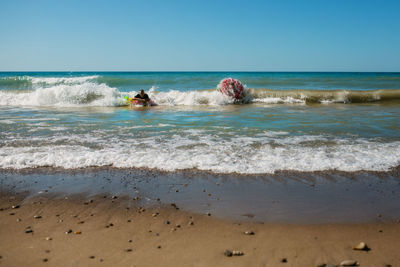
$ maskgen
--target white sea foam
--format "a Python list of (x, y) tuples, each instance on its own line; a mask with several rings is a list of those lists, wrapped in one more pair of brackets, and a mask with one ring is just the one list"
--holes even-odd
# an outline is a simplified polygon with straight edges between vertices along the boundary
[[(18, 169), (45, 166), (69, 168), (79, 168), (91, 166), (140, 167), (152, 168), (170, 171), (193, 168), (221, 173), (228, 173), (235, 172), (244, 174), (257, 173), (271, 173), (281, 170), (310, 171), (336, 170), (347, 171), (369, 170), (378, 171), (385, 171), (400, 164), (400, 141), (384, 143), (372, 140), (360, 139), (354, 140), (325, 138), (321, 136), (303, 136), (293, 137), (284, 135), (277, 139), (276, 134), (268, 134), (264, 137), (245, 137), (223, 138), (199, 131), (194, 130), (187, 132), (180, 132), (172, 135), (168, 138), (153, 138), (155, 137), (118, 139), (111, 132), (108, 138), (95, 133), (89, 134), (62, 136), (53, 136), (52, 138), (32, 137), (30, 146), (12, 146), (13, 141), (0, 148), (0, 168), (13, 168)], [(15, 138), (13, 142), (23, 141), (23, 137)], [(319, 141), (319, 146), (308, 142)], [(323, 142), (327, 141), (331, 142), (325, 146)]]
[(13, 124), (16, 122), (12, 120), (4, 119), (6, 120), (0, 120), (0, 124)]
[(266, 97), (268, 98), (263, 98), (253, 99), (252, 102), (257, 103), (276, 104), (304, 104), (307, 102), (303, 99), (298, 99), (290, 97), (283, 97), (285, 98), (277, 97)]
[[(0, 91), (0, 106), (53, 106), (57, 107), (102, 106), (119, 106), (128, 104), (124, 99), (124, 95), (132, 97), (138, 93), (134, 92), (121, 93), (115, 88), (110, 87), (105, 84), (98, 84), (90, 82), (76, 84), (61, 84), (48, 87), (42, 87), (29, 92), (7, 91)], [(152, 100), (159, 105), (166, 106), (190, 106), (207, 105), (214, 106), (230, 104), (234, 102), (231, 98), (216, 91), (195, 91), (183, 92), (175, 90), (171, 90), (167, 92), (155, 92), (153, 86), (148, 93)]]
[(193, 91), (183, 92), (175, 90), (171, 90), (167, 92), (150, 93), (150, 97), (159, 105), (181, 106), (206, 105), (222, 105), (234, 103), (233, 99), (216, 91)]
[(56, 85), (51, 87), (39, 88), (30, 92), (18, 93), (6, 91), (0, 91), (0, 106), (50, 106), (61, 107), (84, 106), (118, 106), (126, 104), (118, 90), (110, 87), (104, 84), (99, 84), (88, 82), (74, 85)]
[(49, 85), (64, 84), (70, 84), (68, 85), (75, 84), (80, 84), (89, 81), (93, 80), (99, 77), (98, 75), (92, 75), (92, 76), (72, 77), (28, 77), (26, 78), (32, 82), (32, 84), (45, 84)]

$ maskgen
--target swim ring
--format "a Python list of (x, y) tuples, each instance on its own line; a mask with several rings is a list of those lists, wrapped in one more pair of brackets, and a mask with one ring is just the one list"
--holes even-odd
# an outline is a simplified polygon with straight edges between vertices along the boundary
[(217, 86), (217, 90), (223, 94), (224, 94), (236, 100), (241, 100), (244, 98), (245, 94), (245, 89), (243, 85), (239, 80), (232, 78), (224, 78)]

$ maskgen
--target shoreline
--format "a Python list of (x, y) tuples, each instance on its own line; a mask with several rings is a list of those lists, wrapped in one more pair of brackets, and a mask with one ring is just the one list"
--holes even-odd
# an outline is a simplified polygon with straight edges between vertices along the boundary
[(396, 168), (389, 172), (340, 172), (336, 171), (324, 172), (280, 172), (275, 174), (253, 175), (219, 174), (190, 170), (171, 172), (141, 169), (93, 168), (68, 170), (49, 168), (25, 170), (0, 171), (0, 192), (27, 192), (27, 199), (41, 195), (52, 194), (60, 197), (80, 194), (89, 197), (102, 194), (124, 196), (128, 199), (140, 198), (142, 206), (147, 208), (163, 204), (175, 203), (186, 211), (200, 214), (211, 213), (219, 218), (234, 221), (241, 221), (271, 223), (317, 224), (322, 223), (364, 223), (395, 222), (400, 219), (400, 168)]

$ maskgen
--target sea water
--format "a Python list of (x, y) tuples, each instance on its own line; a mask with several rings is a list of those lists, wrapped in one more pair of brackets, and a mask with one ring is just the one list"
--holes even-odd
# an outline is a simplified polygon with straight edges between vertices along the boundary
[[(0, 169), (19, 169), (43, 167), (72, 169), (90, 167), (142, 168), (172, 171), (191, 169), (220, 173), (257, 174), (291, 171), (387, 171), (400, 165), (400, 73), (360, 73), (218, 72), (0, 72)], [(236, 78), (246, 85), (246, 100), (238, 104), (215, 89), (220, 80), (228, 77)], [(133, 97), (143, 88), (158, 105), (154, 107), (131, 107), (126, 103), (125, 96)]]

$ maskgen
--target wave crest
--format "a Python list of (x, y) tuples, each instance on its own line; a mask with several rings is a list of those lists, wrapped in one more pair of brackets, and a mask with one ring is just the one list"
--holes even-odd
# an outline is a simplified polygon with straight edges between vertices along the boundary
[[(40, 78), (31, 81), (39, 84), (44, 82), (49, 86), (44, 86), (31, 90), (0, 90), (0, 106), (88, 106), (123, 106), (129, 104), (123, 99), (126, 95), (132, 97), (136, 95), (137, 91), (125, 92), (121, 92), (116, 88), (111, 87), (104, 83), (99, 84), (92, 80), (95, 76), (84, 76), (86, 77), (62, 78)], [(355, 103), (388, 102), (387, 101), (400, 102), (400, 90), (391, 89), (362, 91), (358, 90), (283, 90), (261, 89), (248, 89), (246, 92), (246, 98), (240, 103), (277, 104), (308, 104), (319, 103), (323, 104), (340, 103), (348, 104)], [(148, 91), (149, 96), (159, 105), (164, 106), (188, 106), (207, 105), (214, 106), (232, 104), (236, 103), (233, 99), (228, 96), (222, 94), (215, 89), (203, 90), (182, 91), (178, 90), (160, 91), (156, 91), (156, 87), (152, 86)]]
[(126, 104), (118, 90), (110, 87), (104, 84), (98, 84), (87, 82), (75, 85), (58, 85), (46, 88), (40, 88), (29, 92), (7, 91), (0, 91), (0, 106), (60, 106), (64, 107), (75, 106), (120, 106)]

